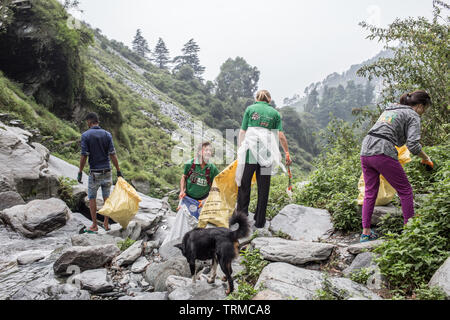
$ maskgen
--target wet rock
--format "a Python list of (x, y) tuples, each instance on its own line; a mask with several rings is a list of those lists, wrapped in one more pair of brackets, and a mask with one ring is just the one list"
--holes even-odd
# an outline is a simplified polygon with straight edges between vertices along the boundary
[(15, 230), (19, 232), (26, 237), (31, 238), (41, 237), (65, 225), (70, 216), (70, 210), (62, 200), (56, 198), (52, 198), (47, 200), (34, 200), (25, 205), (21, 205), (6, 209), (0, 212), (0, 217)]
[(333, 229), (333, 225), (331, 221), (331, 217), (328, 211), (291, 204), (282, 209), (279, 214), (273, 218), (270, 224), (270, 230), (275, 233), (279, 231), (289, 235), (293, 240), (316, 241), (328, 238)]
[(329, 258), (335, 246), (331, 244), (287, 240), (279, 238), (255, 238), (252, 242), (255, 248), (259, 249), (264, 258), (265, 259), (271, 261), (286, 262), (295, 265), (303, 265), (309, 262), (314, 262), (326, 260)]
[(120, 249), (115, 245), (110, 244), (108, 245), (104, 245), (84, 247), (79, 246), (75, 247), (67, 248), (55, 262), (53, 268), (56, 275), (66, 275), (72, 271), (66, 269), (70, 266), (77, 267), (82, 271), (101, 268), (108, 264), (120, 253)]
[(25, 252), (20, 255), (17, 259), (18, 264), (21, 265), (25, 265), (33, 263), (39, 261), (43, 259), (51, 253), (52, 252), (46, 251), (48, 252), (38, 251), (31, 251), (29, 252)]

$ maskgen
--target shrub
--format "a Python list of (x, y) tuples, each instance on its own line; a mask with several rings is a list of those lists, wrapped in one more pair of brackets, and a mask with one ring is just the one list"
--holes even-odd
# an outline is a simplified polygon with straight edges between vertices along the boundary
[(121, 241), (118, 241), (117, 245), (120, 250), (123, 251), (124, 251), (133, 245), (136, 241), (131, 239), (128, 236), (127, 238)]
[(373, 272), (371, 269), (367, 268), (361, 268), (360, 270), (354, 271), (350, 274), (350, 278), (351, 280), (361, 284), (366, 284), (368, 279), (371, 275)]
[(415, 299), (420, 300), (446, 300), (447, 295), (446, 294), (443, 289), (437, 286), (430, 287), (427, 285), (421, 285), (420, 287), (415, 290)]
[(236, 276), (242, 279), (251, 284), (255, 284), (259, 276), (264, 268), (270, 262), (265, 261), (259, 250), (260, 249), (250, 249), (249, 248), (242, 250), (240, 255), (243, 257), (241, 264), (246, 268)]
[(256, 289), (252, 286), (252, 285), (247, 282), (243, 280), (239, 280), (238, 283), (238, 289), (228, 296), (225, 300), (250, 300), (260, 291)]

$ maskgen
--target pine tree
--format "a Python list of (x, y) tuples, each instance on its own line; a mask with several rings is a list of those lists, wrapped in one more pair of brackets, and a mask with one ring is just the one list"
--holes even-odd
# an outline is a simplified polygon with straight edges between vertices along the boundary
[(157, 65), (160, 69), (167, 69), (167, 64), (168, 64), (170, 60), (169, 55), (169, 51), (166, 46), (162, 38), (159, 38), (157, 45), (155, 47), (153, 55), (154, 56), (154, 60)]
[(191, 67), (194, 71), (195, 76), (200, 79), (206, 68), (200, 65), (200, 61), (198, 57), (198, 53), (200, 49), (194, 39), (190, 39), (183, 47), (182, 51), (183, 55), (175, 57), (173, 61), (176, 64), (174, 68), (175, 72), (181, 69), (182, 66), (187, 65)]
[(147, 40), (142, 36), (142, 33), (140, 29), (138, 29), (135, 36), (133, 41), (132, 44), (133, 51), (134, 51), (140, 56), (145, 58), (147, 53), (151, 52), (148, 46)]

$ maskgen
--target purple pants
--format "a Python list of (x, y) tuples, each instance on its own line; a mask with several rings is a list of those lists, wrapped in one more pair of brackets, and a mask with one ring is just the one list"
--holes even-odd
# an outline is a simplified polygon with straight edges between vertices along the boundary
[(414, 216), (413, 191), (405, 172), (399, 161), (385, 155), (377, 155), (375, 156), (361, 156), (361, 162), (365, 185), (365, 193), (362, 211), (362, 222), (363, 228), (370, 228), (371, 224), (371, 219), (378, 193), (380, 182), (380, 173), (396, 191), (401, 201), (401, 205), (404, 219), (404, 224), (406, 224), (410, 218)]

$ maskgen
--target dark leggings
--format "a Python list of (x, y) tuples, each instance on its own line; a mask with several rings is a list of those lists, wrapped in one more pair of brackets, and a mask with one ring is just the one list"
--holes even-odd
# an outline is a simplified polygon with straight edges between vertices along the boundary
[(258, 164), (246, 164), (244, 170), (241, 185), (238, 190), (237, 203), (237, 211), (243, 212), (248, 215), (248, 209), (250, 201), (251, 189), (251, 180), (256, 170), (256, 175), (258, 190), (258, 197), (257, 206), (254, 219), (256, 228), (262, 228), (265, 226), (266, 218), (266, 212), (269, 193), (271, 176), (271, 168), (262, 167)]

